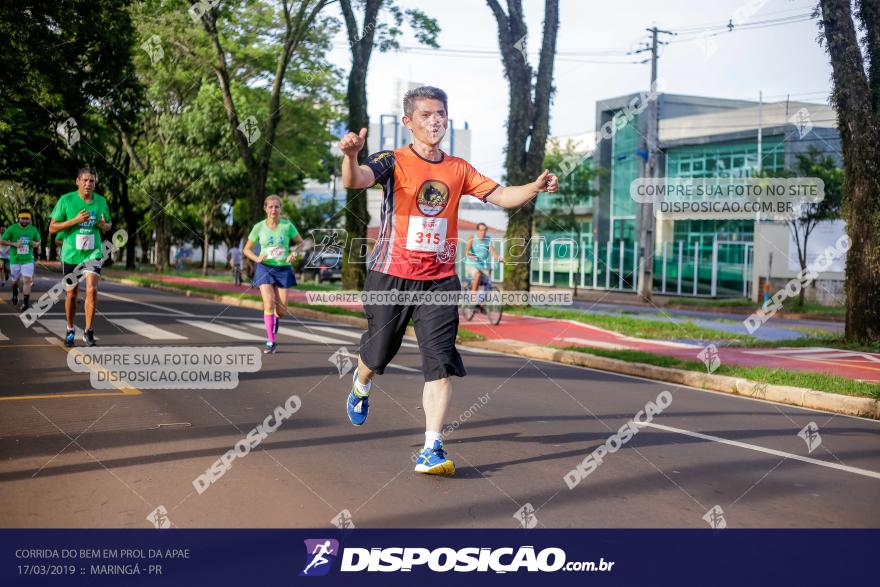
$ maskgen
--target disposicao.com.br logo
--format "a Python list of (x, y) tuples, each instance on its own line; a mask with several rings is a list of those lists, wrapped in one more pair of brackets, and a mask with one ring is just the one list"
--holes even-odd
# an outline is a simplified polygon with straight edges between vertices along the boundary
[(331, 539), (304, 539), (307, 556), (305, 565), (299, 576), (323, 576), (328, 574), (339, 551), (339, 544), (337, 540)]
[[(601, 559), (597, 561), (566, 561), (567, 554), (562, 548), (549, 547), (536, 552), (534, 546), (522, 546), (517, 548), (509, 547), (492, 548), (480, 547), (451, 548), (445, 547), (432, 549), (416, 547), (397, 547), (373, 548), (347, 547), (343, 549), (339, 572), (409, 572), (422, 568), (438, 573), (449, 572), (483, 572), (506, 573), (522, 571), (535, 572), (575, 571), (598, 572), (610, 571), (615, 563)], [(300, 576), (314, 576), (327, 573), (333, 564), (325, 556), (337, 554), (338, 543), (333, 539), (305, 540), (308, 554), (306, 566)]]

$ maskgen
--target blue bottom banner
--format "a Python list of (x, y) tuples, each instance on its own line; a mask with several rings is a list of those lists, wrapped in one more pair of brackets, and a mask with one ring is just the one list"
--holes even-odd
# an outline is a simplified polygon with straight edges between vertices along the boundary
[(49, 529), (45, 530), (0, 530), (0, 585), (182, 585), (203, 587), (229, 585), (353, 584), (357, 582), (411, 585), (414, 578), (420, 583), (491, 584), (532, 584), (536, 581), (555, 584), (604, 585), (774, 585), (844, 584), (876, 575), (871, 566), (880, 540), (879, 530), (445, 530), (300, 530), (75, 530)]

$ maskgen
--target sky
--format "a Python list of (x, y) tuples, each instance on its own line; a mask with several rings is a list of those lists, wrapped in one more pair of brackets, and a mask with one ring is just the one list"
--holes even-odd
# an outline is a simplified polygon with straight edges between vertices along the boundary
[[(673, 42), (662, 48), (658, 67), (661, 92), (756, 100), (762, 91), (765, 101), (784, 101), (789, 94), (792, 100), (827, 103), (831, 87), (831, 69), (826, 52), (817, 43), (818, 28), (815, 20), (779, 25), (768, 21), (811, 14), (815, 1), (793, 0), (616, 0), (612, 1), (560, 0), (560, 21), (554, 79), (556, 91), (551, 106), (550, 135), (556, 137), (574, 136), (594, 129), (595, 105), (598, 100), (647, 89), (650, 82), (650, 63), (636, 64), (650, 54), (626, 55), (649, 39), (646, 28), (654, 26), (680, 34), (660, 37)], [(401, 52), (373, 53), (368, 76), (368, 108), (373, 123), (399, 101), (397, 80), (421, 82), (443, 88), (449, 96), (450, 117), (457, 128), (467, 121), (472, 130), (471, 163), (484, 174), (502, 179), (509, 89), (498, 54), (497, 23), (484, 0), (447, 0), (432, 3), (421, 0), (397, 0), (402, 8), (420, 8), (435, 18), (440, 26), (440, 51), (412, 49), (418, 45), (410, 34), (404, 34)], [(543, 24), (543, 0), (523, 0), (529, 32), (526, 46), (532, 66), (536, 71)], [(345, 37), (340, 33), (328, 58), (347, 73), (351, 62)], [(733, 18), (735, 25), (732, 33), (722, 26)]]

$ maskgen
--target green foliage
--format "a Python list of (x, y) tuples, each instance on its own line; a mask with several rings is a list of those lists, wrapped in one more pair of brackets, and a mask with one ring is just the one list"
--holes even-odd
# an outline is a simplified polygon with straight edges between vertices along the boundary
[(576, 208), (588, 205), (598, 193), (595, 186), (601, 170), (593, 167), (591, 159), (582, 160), (583, 154), (575, 142), (569, 138), (563, 145), (556, 139), (550, 139), (544, 159), (544, 166), (559, 177), (559, 191), (555, 194), (540, 194), (538, 198), (551, 198), (554, 204), (544, 215), (536, 215), (535, 220), (536, 227), (542, 232), (559, 232), (571, 235), (579, 242), (582, 238), (580, 221), (575, 213)]
[(339, 220), (338, 215), (334, 217), (334, 202), (330, 201), (317, 203), (304, 202), (299, 205), (286, 198), (283, 203), (283, 212), (295, 225), (303, 238), (307, 237), (313, 229), (336, 228)]
[[(83, 162), (102, 163), (104, 155), (91, 147), (103, 123), (124, 127), (131, 124), (139, 99), (131, 58), (134, 29), (128, 13), (126, 0), (22, 0), (0, 4), (0, 35), (6, 45), (0, 55), (0, 178), (16, 180), (44, 190), (56, 191), (63, 185), (70, 186), (76, 170)], [(57, 126), (70, 118), (75, 119), (79, 141), (66, 141), (56, 133)]]

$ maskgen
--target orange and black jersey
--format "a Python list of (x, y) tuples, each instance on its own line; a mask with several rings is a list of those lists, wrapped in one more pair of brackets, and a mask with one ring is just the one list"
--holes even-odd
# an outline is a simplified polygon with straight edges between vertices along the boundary
[(399, 277), (418, 280), (434, 280), (454, 275), (457, 244), (457, 226), (459, 203), (462, 195), (471, 195), (485, 202), (487, 197), (499, 187), (498, 183), (480, 174), (465, 160), (442, 153), (440, 161), (433, 162), (420, 157), (410, 145), (393, 151), (382, 151), (371, 155), (365, 163), (374, 173), (376, 181), (383, 186), (379, 236), (368, 261), (368, 269)]

